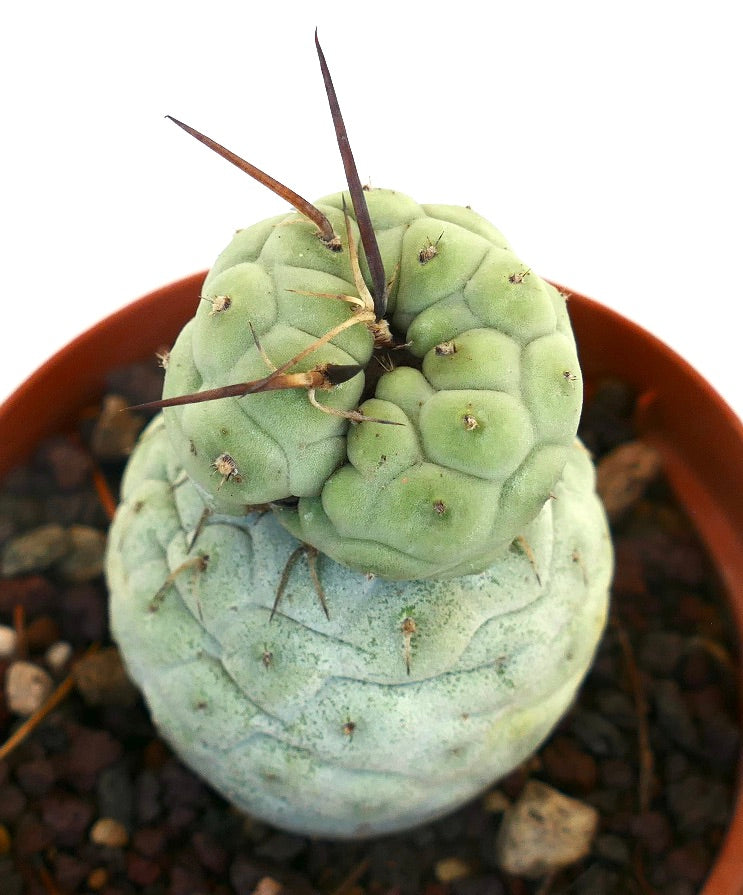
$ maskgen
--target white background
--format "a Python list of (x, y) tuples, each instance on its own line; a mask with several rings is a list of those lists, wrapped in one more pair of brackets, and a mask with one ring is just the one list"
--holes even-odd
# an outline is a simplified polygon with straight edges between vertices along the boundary
[(166, 113), (184, 119), (310, 198), (341, 188), (342, 173), (314, 51), (312, 30), (318, 25), (363, 180), (408, 192), (420, 201), (470, 204), (500, 227), (528, 266), (633, 318), (682, 353), (742, 415), (740, 258), (743, 241), (741, 98), (743, 71), (734, 2), (520, 2), (505, 4), (458, 2), (277, 3), (269, 12), (267, 2), (14, 3), (0, 17), (0, 82), (3, 86), (0, 151), (0, 250), (3, 254), (0, 326), (0, 402), (50, 354), (93, 323), (142, 294), (209, 265), (237, 228), (284, 210), (286, 205), (163, 119)]

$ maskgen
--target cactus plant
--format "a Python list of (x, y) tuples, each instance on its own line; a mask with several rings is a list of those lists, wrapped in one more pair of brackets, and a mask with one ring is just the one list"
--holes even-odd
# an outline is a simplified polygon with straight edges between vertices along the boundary
[(361, 189), (325, 60), (317, 46), (350, 191), (312, 204), (182, 122), (176, 123), (293, 203), (298, 214), (283, 215), (239, 231), (208, 274), (194, 319), (184, 328), (167, 360), (162, 409), (131, 458), (110, 539), (107, 562), (113, 632), (161, 730), (183, 757), (239, 806), (290, 830), (344, 837), (379, 834), (424, 821), (454, 807), (527, 756), (544, 738), (570, 701), (588, 666), (605, 619), (612, 552), (589, 458), (575, 438), (581, 403), (581, 376), (563, 295), (520, 262), (497, 230), (469, 208), (419, 204), (399, 192)]

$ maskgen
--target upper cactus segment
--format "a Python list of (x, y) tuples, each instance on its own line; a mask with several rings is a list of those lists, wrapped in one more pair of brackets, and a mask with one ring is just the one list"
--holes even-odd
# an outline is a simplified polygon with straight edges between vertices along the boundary
[[(398, 425), (367, 421), (353, 425), (310, 404), (305, 389), (271, 391), (166, 409), (166, 420), (178, 461), (223, 511), (241, 514), (247, 505), (300, 497), (298, 509), (281, 511), (282, 520), (298, 536), (350, 567), (395, 579), (478, 572), (497, 557), (540, 510), (561, 473), (579, 419), (582, 397), (581, 376), (563, 295), (532, 272), (513, 253), (498, 230), (469, 208), (419, 204), (401, 193), (377, 189), (364, 192), (385, 269), (391, 278), (386, 315), (397, 347), (376, 349), (370, 329), (351, 321), (357, 309), (337, 296), (359, 297), (346, 236), (338, 252), (321, 242), (313, 225), (297, 213), (275, 218), (238, 232), (207, 275), (196, 316), (185, 328), (169, 356), (164, 397), (206, 390), (236, 382), (261, 379), (336, 328), (338, 333), (290, 369), (307, 371), (328, 363), (363, 367), (358, 374), (316, 397), (321, 403), (347, 412), (360, 406), (363, 415)], [(346, 234), (342, 193), (316, 202), (338, 233)], [(349, 227), (354, 244), (360, 238), (353, 218)]]

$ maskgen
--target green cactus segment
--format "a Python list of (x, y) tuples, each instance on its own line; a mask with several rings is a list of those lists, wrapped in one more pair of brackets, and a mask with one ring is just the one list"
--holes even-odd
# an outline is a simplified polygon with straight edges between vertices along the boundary
[[(541, 509), (561, 471), (579, 419), (583, 385), (563, 295), (523, 266), (496, 229), (469, 208), (419, 204), (399, 192), (375, 189), (365, 192), (390, 287), (388, 316), (397, 344), (405, 343), (406, 351), (380, 350), (375, 358), (371, 334), (363, 323), (347, 327), (291, 369), (306, 371), (321, 363), (357, 364), (376, 374), (379, 364), (393, 370), (365, 384), (365, 373), (315, 397), (339, 412), (360, 409), (365, 415), (402, 425), (356, 424), (313, 407), (304, 388), (255, 394), (166, 409), (166, 420), (178, 461), (221, 511), (239, 514), (249, 505), (298, 497), (297, 511), (279, 517), (298, 537), (354, 569), (394, 579), (460, 574), (483, 569), (507, 548), (522, 526)], [(333, 252), (318, 239), (314, 226), (295, 213), (239, 231), (207, 276), (197, 314), (178, 339), (168, 362), (164, 398), (259, 379), (270, 373), (265, 355), (278, 367), (354, 315), (354, 306), (331, 296), (357, 296), (346, 239), (342, 193), (317, 202), (343, 240), (343, 251)], [(235, 471), (217, 461), (227, 455)], [(251, 324), (264, 352), (252, 340)], [(361, 270), (369, 280), (362, 252)]]
[(529, 414), (519, 400), (503, 393), (473, 390), (456, 390), (436, 393), (421, 409), (419, 421), (422, 440), (426, 454), (432, 461), (446, 467), (488, 480), (501, 480), (514, 472), (529, 452), (534, 440)]
[[(562, 473), (571, 436), (577, 426), (580, 404), (575, 404), (575, 380), (564, 377), (566, 336), (556, 332), (530, 343), (534, 350), (524, 363), (533, 368), (538, 379), (553, 377), (543, 390), (522, 396), (490, 389), (435, 390), (420, 371), (402, 367), (380, 378), (375, 399), (361, 406), (365, 413), (379, 412), (395, 405), (403, 411), (410, 426), (387, 432), (380, 426), (363, 422), (348, 435), (348, 463), (329, 477), (320, 497), (301, 498), (296, 510), (277, 510), (278, 518), (301, 540), (309, 542), (348, 567), (394, 579), (448, 577), (481, 571), (501, 555), (523, 527), (538, 513)], [(539, 363), (546, 353), (540, 347), (549, 341), (558, 343), (547, 372)], [(437, 368), (466, 350), (458, 348), (453, 354), (433, 357)], [(478, 330), (472, 333), (475, 344), (491, 341)]]
[[(196, 315), (180, 335), (169, 356), (163, 396), (168, 397), (259, 379), (272, 372), (250, 333), (253, 328), (266, 355), (275, 367), (285, 363), (352, 314), (348, 304), (319, 295), (304, 295), (299, 292), (357, 295), (346, 251), (336, 254), (321, 244), (312, 225), (295, 213), (239, 231), (206, 278)], [(304, 390), (286, 390), (167, 409), (167, 420), (178, 461), (201, 487), (213, 494), (217, 504), (236, 513), (246, 506), (296, 495), (318, 494), (326, 478), (345, 461), (346, 420), (312, 408)], [(352, 326), (293, 367), (292, 371), (306, 371), (321, 363), (366, 365), (372, 355), (372, 338), (364, 326)], [(345, 411), (357, 408), (363, 387), (362, 375), (322, 395), (321, 402)], [(215, 461), (226, 453), (234, 461), (236, 473), (226, 479), (214, 468)], [(342, 213), (331, 208), (325, 210), (339, 232), (345, 232)]]
[[(331, 617), (324, 616), (303, 557), (294, 564), (273, 621), (269, 621), (278, 581), (298, 542), (269, 514), (204, 517), (204, 494), (177, 466), (159, 417), (147, 430), (131, 460), (123, 485), (123, 501), (111, 529), (107, 559), (112, 628), (132, 676), (142, 689), (157, 725), (182, 758), (243, 810), (274, 824), (305, 834), (345, 838), (387, 833), (429, 820), (459, 805), (523, 760), (542, 741), (568, 705), (589, 664), (605, 619), (611, 555), (607, 525), (593, 489), (594, 475), (588, 456), (580, 446), (572, 447), (553, 496), (500, 561), (480, 574), (445, 580), (391, 581), (350, 571), (327, 557), (317, 559)], [(401, 450), (405, 461), (418, 454), (410, 439)], [(386, 511), (402, 512), (407, 498), (403, 493)]]
[(506, 393), (515, 397), (519, 397), (521, 372), (520, 347), (512, 339), (493, 329), (476, 329), (464, 332), (457, 340), (450, 355), (432, 348), (424, 355), (422, 371), (426, 379), (435, 390), (479, 389)]

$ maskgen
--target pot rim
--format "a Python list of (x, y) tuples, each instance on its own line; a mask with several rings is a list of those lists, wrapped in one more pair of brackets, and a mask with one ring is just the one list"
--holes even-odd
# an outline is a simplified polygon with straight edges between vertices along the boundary
[[(673, 349), (634, 322), (593, 300), (558, 286), (569, 297), (568, 308), (574, 325), (584, 377), (589, 381), (606, 376), (624, 379), (639, 392), (637, 424), (642, 437), (658, 448), (664, 459), (665, 470), (677, 498), (685, 508), (717, 568), (734, 619), (739, 647), (743, 646), (743, 423), (714, 388)], [(175, 335), (193, 313), (205, 272), (196, 273), (160, 288), (127, 305), (90, 327), (46, 361), (0, 405), (0, 478), (43, 438), (65, 429), (71, 416), (102, 394), (107, 370), (145, 358), (148, 352), (171, 344)], [(743, 838), (743, 795), (739, 765), (734, 811), (721, 848), (702, 891), (703, 895), (743, 895), (743, 872), (739, 861)], [(743, 676), (739, 667), (739, 692), (743, 695)], [(60, 394), (59, 382), (68, 385)], [(141, 326), (143, 316), (147, 321), (146, 329)], [(743, 701), (738, 716), (743, 719)]]

